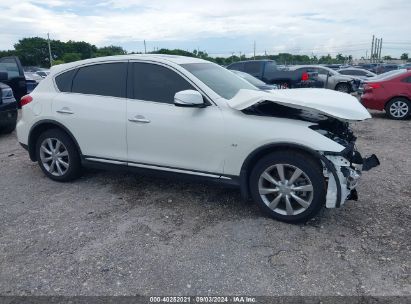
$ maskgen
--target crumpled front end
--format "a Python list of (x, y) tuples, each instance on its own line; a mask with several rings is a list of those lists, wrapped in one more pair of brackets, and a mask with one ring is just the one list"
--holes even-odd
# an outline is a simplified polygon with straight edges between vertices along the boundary
[(344, 146), (346, 148), (339, 153), (331, 152), (321, 152), (324, 169), (324, 175), (328, 181), (326, 203), (326, 208), (337, 208), (341, 206), (348, 200), (357, 200), (358, 197), (356, 189), (363, 171), (367, 171), (379, 165), (380, 163), (375, 153), (368, 157), (363, 158), (356, 148), (355, 144), (356, 138), (348, 127), (348, 123), (343, 123), (334, 121), (332, 124), (324, 125), (320, 125), (312, 127), (314, 129)]

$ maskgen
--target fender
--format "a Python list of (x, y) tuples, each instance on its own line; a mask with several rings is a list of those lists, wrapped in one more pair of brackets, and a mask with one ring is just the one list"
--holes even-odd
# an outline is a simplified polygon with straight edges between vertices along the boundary
[[(30, 158), (32, 161), (36, 161), (36, 153), (35, 149), (36, 145), (36, 140), (39, 134), (36, 134), (40, 131), (46, 130), (51, 128), (54, 127), (59, 128), (66, 132), (68, 134), (75, 144), (77, 149), (79, 152), (81, 157), (82, 157), (82, 153), (77, 141), (73, 135), (68, 129), (68, 128), (61, 123), (54, 120), (48, 119), (44, 119), (46, 120), (41, 120), (35, 123), (31, 128), (29, 132), (28, 141), (28, 149)], [(43, 130), (42, 126), (46, 126)]]

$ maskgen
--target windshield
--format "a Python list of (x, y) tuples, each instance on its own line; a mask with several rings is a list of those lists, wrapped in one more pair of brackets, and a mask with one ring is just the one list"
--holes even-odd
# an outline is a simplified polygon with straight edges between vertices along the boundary
[(191, 73), (209, 87), (215, 92), (222, 97), (226, 99), (230, 99), (234, 97), (240, 89), (258, 90), (256, 87), (246, 81), (235, 75), (230, 71), (224, 68), (212, 63), (192, 63), (190, 64), (181, 64), (181, 66)]

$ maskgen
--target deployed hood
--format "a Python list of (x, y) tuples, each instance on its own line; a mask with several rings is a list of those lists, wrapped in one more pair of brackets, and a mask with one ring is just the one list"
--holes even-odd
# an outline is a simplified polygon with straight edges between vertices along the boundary
[(274, 103), (298, 109), (314, 111), (337, 119), (359, 121), (371, 118), (369, 113), (356, 98), (348, 94), (326, 89), (316, 89), (305, 88), (301, 89), (275, 90), (269, 92), (241, 89), (232, 99), (228, 100), (229, 106), (240, 111), (264, 101), (270, 101)]

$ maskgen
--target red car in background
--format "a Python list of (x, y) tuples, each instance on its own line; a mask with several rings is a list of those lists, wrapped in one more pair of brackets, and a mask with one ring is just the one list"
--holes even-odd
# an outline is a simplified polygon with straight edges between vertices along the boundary
[(397, 73), (392, 74), (382, 78), (368, 79), (364, 86), (364, 91), (361, 97), (361, 102), (366, 108), (380, 110), (380, 111), (385, 110), (387, 116), (393, 119), (399, 120), (408, 118), (411, 114), (411, 70), (402, 70)]

